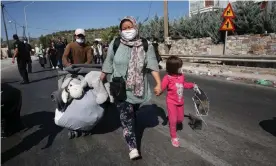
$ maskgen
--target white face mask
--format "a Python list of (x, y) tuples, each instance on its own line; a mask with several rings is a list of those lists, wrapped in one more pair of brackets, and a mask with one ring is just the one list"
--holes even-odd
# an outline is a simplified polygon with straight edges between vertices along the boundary
[(84, 39), (76, 39), (76, 42), (81, 44), (84, 43)]
[(132, 29), (128, 30), (123, 30), (121, 33), (122, 37), (127, 40), (131, 40), (135, 38), (137, 34), (137, 31), (135, 29)]

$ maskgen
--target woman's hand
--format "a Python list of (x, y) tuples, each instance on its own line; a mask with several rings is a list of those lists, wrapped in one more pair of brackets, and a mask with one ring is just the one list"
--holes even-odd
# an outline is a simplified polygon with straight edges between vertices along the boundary
[(155, 89), (154, 87), (154, 92), (156, 96), (159, 96), (160, 95), (162, 91), (161, 86), (161, 81), (160, 77), (159, 72), (155, 71), (152, 71), (151, 73), (155, 80), (156, 84)]
[(103, 81), (104, 81), (106, 77), (106, 73), (102, 72), (100, 76), (100, 80)]
[(161, 95), (162, 91), (161, 88), (161, 84), (157, 84), (154, 89), (154, 92), (156, 96), (157, 96)]

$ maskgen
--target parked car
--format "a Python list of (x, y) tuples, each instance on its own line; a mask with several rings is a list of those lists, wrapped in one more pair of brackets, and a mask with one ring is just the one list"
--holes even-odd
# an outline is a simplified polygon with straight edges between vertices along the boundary
[(10, 136), (11, 135), (20, 129), (21, 125), (20, 112), (21, 111), (22, 99), (21, 91), (18, 89), (6, 83), (2, 83), (1, 86), (1, 138)]

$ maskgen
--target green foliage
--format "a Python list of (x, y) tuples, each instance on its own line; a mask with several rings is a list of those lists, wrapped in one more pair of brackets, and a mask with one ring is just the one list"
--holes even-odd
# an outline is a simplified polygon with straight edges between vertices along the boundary
[(266, 31), (269, 33), (276, 32), (276, 2), (272, 2), (272, 8), (270, 11), (265, 9), (261, 9), (259, 4), (252, 1), (237, 1), (235, 5), (233, 6), (235, 14), (236, 14), (236, 18), (234, 21), (236, 28), (236, 32), (241, 35), (244, 34), (261, 34), (265, 32)]
[(268, 33), (276, 32), (276, 1), (273, 1), (272, 4), (272, 6), (271, 10), (266, 12), (264, 17), (265, 21), (265, 31), (266, 29)]
[(236, 28), (236, 32), (239, 34), (249, 34), (264, 33), (264, 22), (262, 14), (260, 7), (261, 6), (256, 3), (255, 3), (252, 1), (237, 1), (233, 7), (234, 13), (235, 11), (236, 19), (235, 18), (234, 21)]
[(51, 39), (49, 35), (43, 36), (42, 34), (39, 39), (39, 44), (41, 44), (45, 47), (48, 47), (50, 43)]
[(115, 36), (119, 36), (119, 27), (117, 26), (113, 26), (109, 27), (102, 31), (101, 36), (102, 40), (105, 42), (111, 42), (111, 41)]
[(156, 40), (163, 42), (164, 40), (164, 19), (163, 17), (159, 17), (156, 15), (155, 14), (154, 18), (144, 23), (144, 25), (141, 25), (140, 30), (140, 34), (145, 38), (150, 38), (154, 37), (158, 39)]

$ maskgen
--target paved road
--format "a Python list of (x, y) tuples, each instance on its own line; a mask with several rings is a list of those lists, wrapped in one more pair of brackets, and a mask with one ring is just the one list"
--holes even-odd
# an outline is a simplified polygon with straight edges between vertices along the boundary
[[(16, 68), (12, 67), (2, 71), (2, 82), (9, 82), (13, 85), (21, 89), (23, 95), (22, 118), (28, 129), (27, 131), (22, 131), (7, 139), (2, 139), (2, 155), (8, 160), (2, 165), (39, 166), (68, 165), (72, 166), (87, 165), (151, 165), (163, 165), (178, 166), (189, 165), (193, 166), (214, 165), (220, 166), (229, 165), (248, 165), (252, 166), (269, 165), (275, 165), (276, 161), (276, 136), (271, 134), (276, 127), (276, 120), (272, 120), (276, 115), (276, 92), (274, 89), (257, 87), (250, 86), (212, 79), (206, 77), (187, 76), (187, 80), (195, 82), (206, 91), (211, 101), (211, 110), (209, 116), (205, 119), (208, 125), (201, 130), (192, 130), (188, 125), (189, 120), (185, 117), (183, 130), (178, 132), (181, 141), (182, 147), (177, 149), (172, 147), (170, 142), (168, 126), (162, 126), (162, 112), (165, 107), (165, 96), (158, 97), (153, 97), (151, 104), (158, 104), (157, 110), (149, 103), (138, 112), (138, 135), (142, 136), (141, 151), (143, 159), (135, 161), (129, 161), (127, 148), (122, 136), (122, 131), (119, 127), (118, 114), (114, 111), (109, 111), (103, 122), (96, 129), (94, 135), (79, 138), (71, 140), (67, 139), (67, 130), (56, 127), (53, 122), (54, 110), (54, 104), (50, 99), (50, 95), (57, 87), (57, 73), (49, 69), (43, 71), (37, 64), (33, 67), (35, 72), (29, 78), (34, 82), (27, 85), (19, 85), (16, 81), (20, 80)], [(185, 114), (194, 113), (193, 107), (191, 99), (192, 95), (192, 91), (188, 90), (185, 93)], [(259, 125), (260, 121), (264, 128)]]

